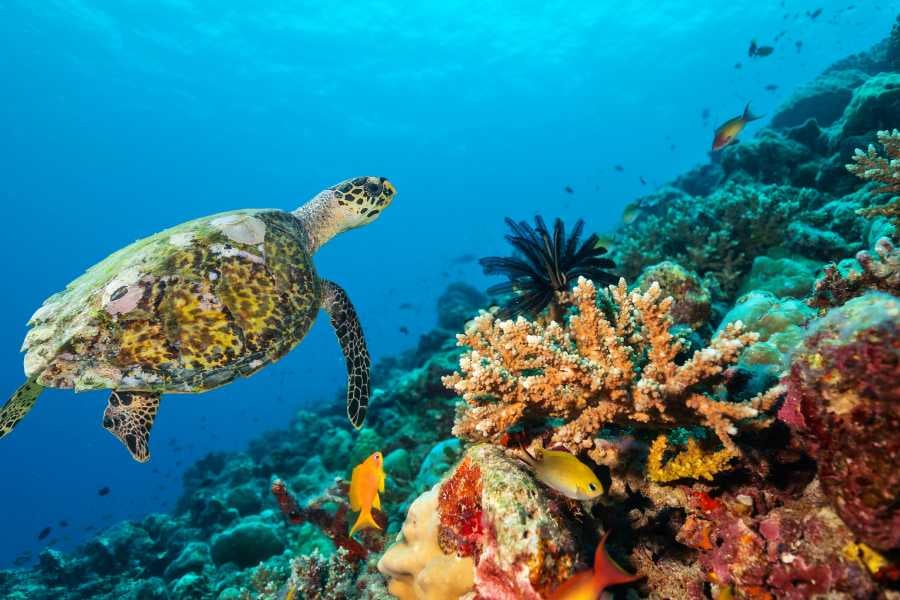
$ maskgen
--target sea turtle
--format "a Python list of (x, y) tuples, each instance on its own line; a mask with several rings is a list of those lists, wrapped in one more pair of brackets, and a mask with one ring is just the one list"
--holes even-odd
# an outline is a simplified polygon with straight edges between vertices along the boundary
[(239, 210), (196, 219), (136, 242), (104, 259), (51, 298), (33, 315), (23, 348), (26, 381), (0, 410), (0, 437), (6, 436), (29, 411), (44, 388), (111, 389), (102, 425), (120, 440), (138, 462), (149, 461), (149, 437), (162, 393), (197, 393), (217, 388), (240, 376), (248, 376), (288, 353), (307, 333), (321, 308), (328, 312), (345, 357), (348, 374), (347, 413), (353, 427), (361, 428), (368, 408), (370, 358), (355, 310), (342, 287), (318, 276), (311, 259), (317, 250), (336, 234), (372, 222), (393, 200), (396, 188), (383, 177), (359, 177), (326, 189), (292, 213), (272, 208)]

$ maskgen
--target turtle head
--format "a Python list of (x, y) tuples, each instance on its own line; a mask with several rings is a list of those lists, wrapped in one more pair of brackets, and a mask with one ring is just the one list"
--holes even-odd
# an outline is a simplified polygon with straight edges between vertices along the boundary
[(396, 192), (395, 188), (386, 178), (369, 176), (351, 179), (340, 183), (329, 189), (333, 193), (334, 209), (344, 224), (344, 230), (355, 228), (372, 222), (389, 206)]
[(324, 190), (306, 204), (292, 212), (303, 224), (309, 237), (309, 251), (314, 252), (335, 235), (367, 224), (375, 220), (391, 203), (396, 193), (394, 186), (384, 177), (369, 176), (350, 179)]

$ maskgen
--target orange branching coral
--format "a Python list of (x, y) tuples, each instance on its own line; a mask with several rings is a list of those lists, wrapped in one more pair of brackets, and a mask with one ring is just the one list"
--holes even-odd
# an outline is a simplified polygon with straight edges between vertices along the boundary
[(647, 461), (647, 476), (653, 482), (664, 483), (682, 479), (703, 479), (711, 481), (716, 474), (726, 469), (730, 461), (736, 456), (734, 452), (727, 448), (715, 451), (704, 451), (694, 438), (689, 438), (687, 442), (687, 448), (672, 457), (664, 463), (664, 455), (668, 447), (667, 435), (658, 435), (650, 448)]
[(900, 193), (900, 131), (895, 129), (891, 131), (877, 131), (878, 142), (884, 147), (886, 157), (880, 155), (873, 144), (869, 145), (866, 151), (857, 148), (852, 158), (853, 163), (846, 165), (847, 170), (864, 180), (880, 182), (882, 186), (876, 189), (874, 193)]
[(444, 383), (463, 397), (467, 404), (458, 412), (454, 435), (478, 441), (496, 441), (505, 430), (523, 420), (551, 417), (567, 421), (554, 432), (552, 442), (575, 452), (594, 449), (594, 435), (607, 423), (667, 428), (699, 424), (711, 427), (728, 450), (737, 451), (731, 438), (736, 432), (734, 421), (758, 416), (776, 397), (770, 392), (744, 403), (729, 402), (698, 390), (698, 386), (717, 383), (724, 368), (735, 362), (742, 349), (757, 339), (756, 333), (746, 332), (740, 322), (731, 323), (705, 348), (680, 364), (676, 360), (683, 344), (670, 333), (672, 298), (662, 298), (659, 286), (654, 283), (645, 291), (628, 292), (624, 279), (609, 288), (610, 298), (617, 306), (616, 318), (609, 320), (597, 306), (597, 292), (593, 283), (581, 277), (573, 291), (562, 298), (578, 311), (566, 325), (519, 320), (501, 320), (486, 312), (475, 319), (458, 339), (459, 345), (471, 348), (460, 359), (460, 371), (444, 378)]
[[(857, 147), (852, 158), (853, 163), (846, 165), (847, 170), (864, 180), (877, 182), (882, 185), (873, 191), (877, 194), (900, 194), (900, 131), (896, 129), (892, 131), (877, 131), (878, 142), (883, 146), (886, 156), (880, 155), (873, 144), (869, 145), (865, 152)], [(886, 204), (871, 207), (857, 212), (867, 217), (884, 216), (892, 222), (896, 228), (900, 231), (900, 198), (895, 198)]]

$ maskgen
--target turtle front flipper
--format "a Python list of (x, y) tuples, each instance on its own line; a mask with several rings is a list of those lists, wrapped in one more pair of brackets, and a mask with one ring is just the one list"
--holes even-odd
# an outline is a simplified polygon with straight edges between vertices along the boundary
[(149, 461), (150, 457), (149, 446), (149, 434), (159, 407), (160, 394), (151, 392), (124, 392), (112, 391), (103, 418), (103, 426), (125, 445), (135, 460), (142, 463)]
[(32, 408), (44, 388), (36, 382), (35, 378), (31, 378), (17, 390), (0, 410), (0, 439), (12, 431), (19, 422)]
[(353, 426), (358, 429), (362, 427), (366, 416), (370, 390), (369, 376), (370, 360), (361, 326), (356, 312), (345, 291), (335, 283), (323, 280), (323, 296), (322, 307), (329, 315), (345, 357), (348, 374), (347, 407), (347, 414)]

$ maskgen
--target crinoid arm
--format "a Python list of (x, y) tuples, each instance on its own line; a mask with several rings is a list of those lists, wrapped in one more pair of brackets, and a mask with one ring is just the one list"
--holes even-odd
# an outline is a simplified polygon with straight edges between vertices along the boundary
[(365, 420), (370, 392), (370, 359), (361, 325), (358, 319), (356, 311), (345, 291), (335, 283), (328, 281), (322, 281), (324, 288), (322, 306), (329, 315), (346, 361), (348, 376), (347, 403), (347, 415), (354, 428), (361, 428)]
[(501, 309), (499, 316), (505, 318), (521, 315), (534, 317), (556, 301), (557, 294), (568, 291), (570, 284), (582, 276), (601, 284), (615, 283), (616, 278), (606, 270), (616, 267), (613, 261), (602, 256), (607, 250), (598, 243), (598, 237), (595, 233), (582, 240), (584, 221), (578, 220), (568, 236), (563, 221), (557, 218), (551, 231), (540, 216), (536, 216), (534, 228), (525, 221), (517, 222), (509, 218), (504, 219), (512, 232), (504, 237), (513, 246), (514, 254), (508, 257), (486, 257), (479, 261), (487, 275), (504, 275), (508, 281), (492, 286), (487, 292), (494, 295), (510, 295), (509, 299)]

